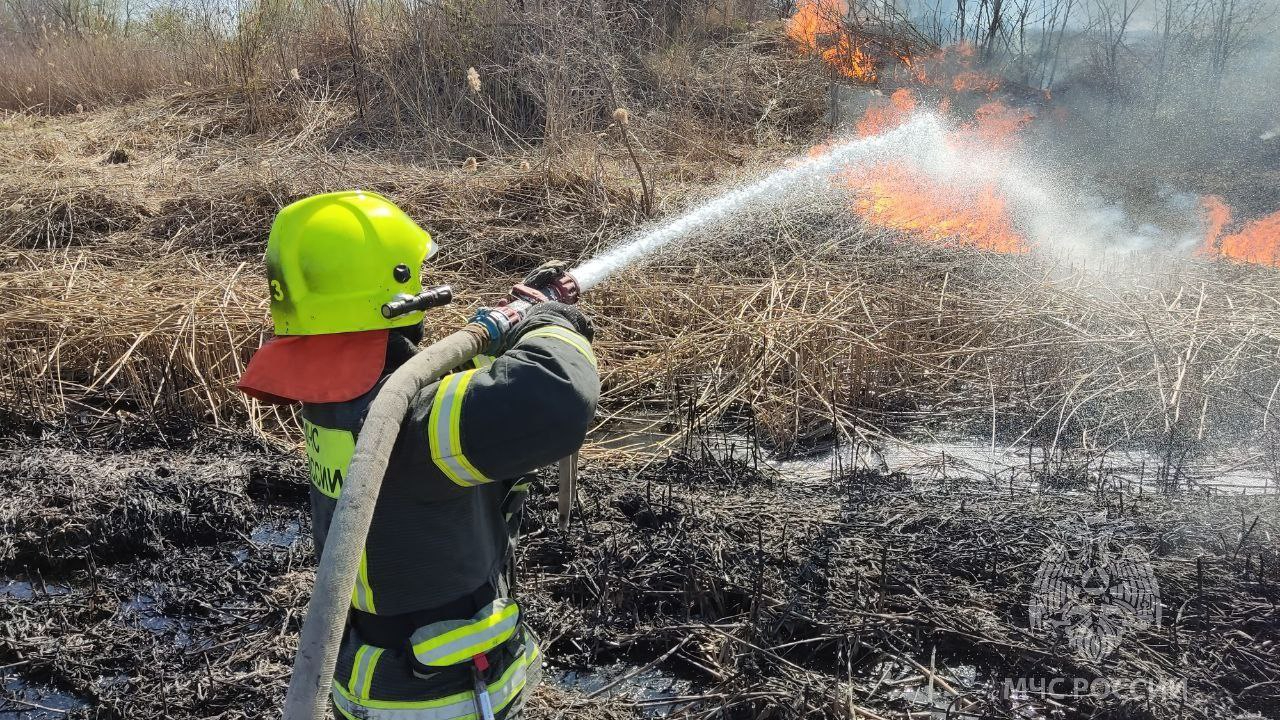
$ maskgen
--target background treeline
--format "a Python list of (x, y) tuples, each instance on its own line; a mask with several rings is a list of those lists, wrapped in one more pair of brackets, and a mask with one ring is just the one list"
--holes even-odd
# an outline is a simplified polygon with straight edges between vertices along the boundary
[[(699, 40), (715, 39), (795, 12), (794, 0), (174, 0), (3, 0), (0, 4), (0, 107), (58, 112), (134, 97), (162, 86), (232, 84), (252, 92), (267, 84), (305, 76), (352, 92), (365, 119), (369, 113), (403, 123), (462, 114), (491, 118), (517, 133), (582, 123), (609, 110), (636, 79), (633, 72), (656, 53), (678, 54), (698, 47)], [(1189, 86), (1207, 89), (1211, 103), (1238, 102), (1242, 92), (1280, 90), (1274, 52), (1276, 9), (1275, 0), (905, 0), (859, 0), (851, 6), (833, 0), (821, 2), (825, 11), (841, 13), (854, 33), (911, 38), (935, 46), (968, 43), (1005, 76), (1035, 89), (1085, 83), (1110, 100), (1130, 103), (1141, 96), (1155, 113)], [(464, 73), (475, 66), (485, 82), (485, 104), (467, 95)], [(1244, 89), (1236, 80), (1242, 70), (1250, 82)]]
[(732, 95), (775, 87), (784, 79), (774, 67), (753, 68), (749, 44), (717, 45), (717, 40), (769, 20), (776, 21), (792, 12), (785, 2), (750, 0), (727, 7), (705, 2), (660, 0), (638, 3), (615, 0), (479, 0), (430, 2), (381, 0), (184, 0), (143, 5), (134, 0), (4, 0), (0, 8), (0, 51), (6, 60), (0, 68), (0, 108), (44, 112), (71, 112), (138, 97), (160, 88), (225, 88), (246, 95), (250, 125), (257, 129), (271, 124), (272, 99), (289, 94), (320, 101), (338, 96), (353, 102), (362, 125), (431, 134), (460, 124), (506, 144), (558, 137), (569, 131), (595, 128), (628, 99), (643, 99), (645, 107), (661, 107), (669, 101), (704, 104), (712, 114), (733, 115)]
[[(842, 110), (838, 86), (852, 82), (791, 45), (783, 23), (799, 10), (817, 8), (877, 60), (880, 87), (921, 84), (920, 70), (937, 70), (927, 83), (944, 89), (976, 69), (979, 78), (1003, 77), (1002, 97), (1058, 119), (1041, 125), (1039, 150), (1067, 175), (1127, 188), (1135, 171), (1165, 183), (1144, 183), (1130, 205), (1162, 206), (1183, 191), (1224, 194), (1239, 203), (1242, 217), (1272, 212), (1280, 200), (1280, 189), (1256, 175), (1280, 170), (1280, 0), (855, 0), (563, 0), (0, 0), (0, 110), (55, 114), (91, 110), (161, 92), (225, 99), (238, 119), (221, 131), (322, 134), (331, 148), (380, 146), (456, 161), (537, 151), (549, 154), (602, 131), (625, 143), (633, 132), (650, 151), (707, 137), (758, 142), (765, 136), (810, 140), (823, 115), (855, 118), (861, 109)], [(965, 72), (937, 60), (940, 48), (963, 48)], [(617, 107), (629, 108), (634, 121), (629, 132), (612, 120)], [(830, 45), (839, 33), (825, 32), (816, 41)]]

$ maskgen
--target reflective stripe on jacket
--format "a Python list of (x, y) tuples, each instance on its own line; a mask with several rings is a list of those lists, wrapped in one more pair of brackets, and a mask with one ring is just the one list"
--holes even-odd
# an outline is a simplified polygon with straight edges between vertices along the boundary
[(487, 653), (508, 640), (515, 634), (520, 618), (519, 607), (513, 599), (500, 597), (469, 619), (440, 621), (423, 626), (413, 633), (410, 639), (411, 646), (415, 659), (424, 666), (442, 667), (464, 663), (479, 654)]
[[(340, 655), (331, 696), (335, 707), (341, 715), (354, 720), (469, 720), (477, 717), (474, 692), (471, 688), (471, 664), (467, 662), (441, 669), (441, 673), (426, 675), (412, 671), (404, 649), (384, 649), (362, 644), (355, 638)], [(522, 700), (520, 692), (539, 683), (541, 657), (536, 641), (527, 631), (519, 630), (505, 645), (490, 652), (495, 663), (487, 684), (493, 709), (499, 718), (509, 714)]]

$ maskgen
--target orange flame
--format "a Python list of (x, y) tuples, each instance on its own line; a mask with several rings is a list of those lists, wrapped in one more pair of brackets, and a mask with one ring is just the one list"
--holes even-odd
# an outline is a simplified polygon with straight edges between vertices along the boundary
[(858, 45), (844, 20), (848, 7), (843, 0), (801, 0), (796, 11), (788, 21), (787, 36), (809, 51), (819, 54), (826, 63), (848, 78), (864, 83), (874, 83), (877, 79), (876, 61)]
[(970, 70), (956, 74), (952, 80), (952, 87), (957, 92), (980, 92), (991, 93), (1000, 89), (1002, 82), (1000, 78), (975, 71)]
[(1024, 110), (1015, 110), (997, 101), (993, 101), (984, 104), (975, 110), (975, 122), (967, 127), (974, 139), (988, 146), (1006, 146), (1014, 140), (1022, 129), (1035, 118), (1032, 114)]
[(907, 55), (900, 58), (903, 64), (914, 81), (922, 85), (926, 85), (930, 84), (930, 77), (926, 62), (914, 59), (911, 56)]
[[(890, 163), (845, 174), (842, 179), (854, 195), (853, 208), (864, 220), (874, 225), (951, 246), (970, 247), (1006, 253), (1026, 252), (1030, 246), (1013, 225), (1004, 200), (993, 185), (981, 184), (971, 188), (954, 187), (937, 182), (904, 166)], [(977, 111), (973, 124), (950, 138), (951, 142), (989, 144), (1011, 141), (1012, 136), (1030, 119), (1030, 115), (1012, 110), (998, 103), (990, 103)], [(919, 104), (909, 89), (898, 89), (886, 102), (872, 104), (856, 127), (861, 136), (883, 133), (905, 122)]]
[(1231, 223), (1232, 209), (1220, 197), (1208, 196), (1201, 201), (1206, 213), (1208, 226), (1203, 250), (1208, 255), (1225, 257), (1236, 261), (1280, 267), (1280, 211), (1248, 222), (1238, 232), (1224, 236), (1225, 229)]
[(1246, 224), (1239, 233), (1232, 234), (1222, 239), (1221, 250), (1223, 255), (1242, 261), (1280, 267), (1280, 210), (1260, 219), (1254, 220)]
[(985, 184), (973, 190), (964, 190), (942, 185), (899, 166), (887, 165), (875, 169), (859, 177), (848, 177), (857, 196), (853, 207), (863, 219), (877, 226), (909, 234), (914, 237), (951, 246), (970, 247), (1006, 253), (1024, 252), (1029, 249), (1026, 242), (1013, 226), (1002, 198), (994, 187)]
[(992, 95), (1006, 84), (1001, 76), (974, 69), (975, 53), (973, 46), (967, 43), (945, 47), (930, 55), (922, 57), (903, 55), (898, 58), (905, 70), (905, 79), (918, 86), (936, 88), (943, 93)]
[[(1015, 227), (1002, 196), (994, 183), (959, 186), (940, 182), (903, 164), (889, 163), (848, 172), (839, 179), (851, 192), (853, 209), (868, 223), (930, 241), (1002, 252), (1025, 252), (1030, 246)], [(847, 0), (800, 0), (787, 26), (787, 36), (808, 52), (816, 53), (845, 76), (867, 84), (878, 80), (877, 66), (850, 30)], [(945, 114), (951, 109), (950, 93), (994, 93), (1002, 87), (1001, 78), (972, 69), (976, 53), (971, 45), (963, 44), (943, 49), (928, 57), (912, 57), (908, 51), (897, 55), (912, 86), (936, 88), (942, 96), (937, 109)], [(977, 110), (973, 124), (951, 134), (950, 142), (984, 148), (1008, 144), (1033, 117), (1028, 114), (991, 101)], [(920, 103), (909, 88), (899, 88), (886, 100), (871, 103), (855, 128), (864, 137), (883, 133), (907, 122)]]
[(914, 96), (908, 88), (900, 88), (891, 95), (888, 104), (876, 103), (870, 104), (856, 126), (857, 133), (862, 137), (880, 134), (904, 123), (915, 110), (917, 104)]

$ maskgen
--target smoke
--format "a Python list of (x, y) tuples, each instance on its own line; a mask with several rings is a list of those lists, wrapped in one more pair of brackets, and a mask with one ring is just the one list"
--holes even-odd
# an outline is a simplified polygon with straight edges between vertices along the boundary
[[(876, 5), (838, 0), (806, 0), (788, 22), (789, 36), (842, 76), (877, 85), (891, 100), (852, 109), (861, 135), (892, 126), (923, 104), (934, 102), (940, 119), (972, 118), (978, 129), (992, 119), (1000, 140), (1016, 133), (1016, 143), (921, 142), (908, 149), (878, 176), (867, 172), (848, 181), (858, 213), (870, 224), (931, 240), (1004, 252), (1020, 252), (1031, 246), (1045, 252), (1080, 253), (1211, 249), (1248, 262), (1280, 263), (1280, 241), (1265, 236), (1280, 218), (1280, 154), (1280, 0), (1027, 0), (1015, 17), (988, 14), (1010, 12), (1009, 6), (908, 0), (902, 9), (916, 31), (943, 48), (929, 55), (880, 46), (856, 18), (875, 16)], [(832, 87), (833, 125), (850, 109), (849, 95), (872, 97), (853, 88)], [(1205, 206), (1213, 205), (1234, 222), (1206, 222)], [(847, 47), (861, 53), (851, 63)], [(1021, 118), (1036, 116), (1027, 129)]]
[[(1094, 179), (1110, 197), (1144, 201), (1159, 194), (1165, 184), (1199, 195), (1221, 195), (1244, 216), (1258, 217), (1280, 208), (1280, 0), (1091, 0), (1066, 40), (1052, 91), (1053, 103), (1066, 121), (1033, 129), (1040, 152), (1071, 174)], [(1127, 27), (1107, 22), (1120, 7), (1138, 7)]]
[(1002, 206), (1035, 253), (1069, 258), (1102, 256), (1115, 252), (1173, 251), (1187, 253), (1203, 246), (1206, 228), (1199, 194), (1165, 184), (1136, 209), (1098, 187), (1097, 175), (1074, 172), (1059, 162), (1061, 152), (1045, 152), (1034, 144), (986, 144), (956, 141), (971, 130), (932, 110), (911, 114), (901, 125), (877, 135), (834, 142), (763, 177), (727, 190), (670, 219), (633, 235), (572, 271), (586, 290), (625, 267), (706, 236), (732, 222), (739, 228), (770, 218), (773, 210), (813, 203), (843, 202), (851, 211), (855, 208), (841, 182), (851, 172), (872, 174), (892, 163), (959, 195), (975, 197), (994, 187)]
[(1167, 193), (1138, 212), (1118, 200), (1108, 198), (1089, 177), (1066, 171), (1057, 165), (1056, 155), (1047, 155), (1018, 144), (986, 144), (973, 141), (970, 130), (932, 110), (917, 113), (905, 127), (915, 128), (910, 142), (901, 143), (891, 158), (894, 165), (927, 179), (951, 196), (967, 197), (977, 204), (992, 189), (1015, 226), (1035, 252), (1064, 256), (1094, 255), (1107, 252), (1136, 252), (1154, 250), (1189, 251), (1203, 244), (1204, 230), (1199, 197), (1190, 192)]

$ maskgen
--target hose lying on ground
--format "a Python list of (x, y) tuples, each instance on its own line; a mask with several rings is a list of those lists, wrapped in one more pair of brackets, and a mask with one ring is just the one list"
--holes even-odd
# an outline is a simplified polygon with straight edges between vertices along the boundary
[(317, 569), (315, 585), (304, 622), (284, 708), (283, 720), (322, 720), (325, 715), (332, 678), (362, 552), (389, 459), (410, 404), (419, 391), (453, 369), (472, 359), (486, 347), (490, 337), (482, 326), (470, 324), (419, 352), (391, 374), (371, 404), (358, 438), (345, 481), (333, 515), (325, 548)]

